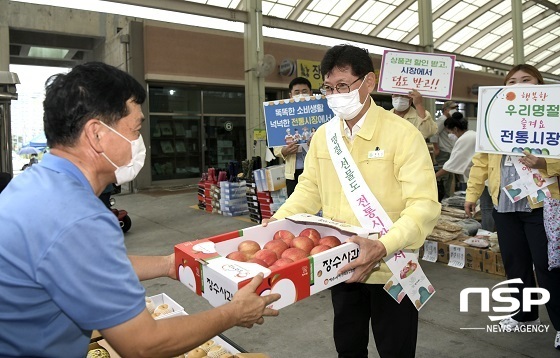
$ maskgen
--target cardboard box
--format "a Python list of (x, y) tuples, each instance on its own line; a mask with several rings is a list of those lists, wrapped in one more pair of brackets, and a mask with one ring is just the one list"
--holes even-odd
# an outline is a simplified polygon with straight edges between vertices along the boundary
[(496, 274), (496, 253), (495, 253), (489, 249), (483, 249), (483, 271), (487, 273), (494, 274)]
[[(354, 234), (375, 239), (377, 235), (362, 228), (336, 222), (317, 216), (305, 214), (298, 214), (282, 220), (273, 221), (265, 227), (259, 225), (197, 241), (181, 243), (175, 246), (175, 253), (177, 276), (183, 284), (206, 299), (214, 306), (219, 306), (231, 300), (234, 293), (249, 282), (259, 272), (263, 272), (266, 278), (257, 289), (257, 293), (261, 295), (278, 292), (282, 295), (282, 299), (270, 305), (277, 310), (346, 280), (353, 274), (349, 271), (343, 275), (337, 275), (337, 270), (358, 257), (359, 246), (345, 241)], [(265, 243), (273, 239), (274, 234), (281, 229), (288, 230), (296, 235), (306, 228), (315, 228), (322, 236), (335, 235), (344, 243), (342, 245), (298, 261), (273, 271), (257, 264), (233, 261), (224, 256), (236, 250), (240, 242), (247, 240), (257, 241), (262, 248)]]
[(160, 319), (164, 319), (177, 316), (182, 315), (184, 311), (184, 308), (166, 294), (162, 293), (157, 295), (147, 297), (150, 298), (156, 307), (162, 304), (167, 304), (172, 310), (172, 312), (155, 317), (156, 320)]
[(265, 172), (267, 187), (267, 191), (276, 191), (286, 187), (285, 170), (285, 165), (276, 165), (278, 166), (273, 166), (265, 168)]
[(449, 263), (449, 243), (451, 242), (437, 242), (438, 252), (437, 262), (441, 262), (446, 264)]
[[(226, 350), (237, 357), (257, 357), (259, 353), (241, 353), (238, 347), (233, 342), (222, 335), (219, 335), (212, 338), (215, 344), (222, 346)], [(92, 341), (88, 347), (88, 351), (94, 349), (103, 348), (109, 352), (111, 358), (119, 358), (121, 357), (100, 334), (95, 341), (96, 342)], [(179, 315), (189, 315), (183, 310), (181, 310)], [(266, 355), (261, 357), (267, 357)], [(243, 355), (248, 354), (250, 355)]]
[(503, 264), (502, 257), (501, 253), (495, 253), (496, 259), (496, 267), (495, 274), (506, 277), (505, 269)]

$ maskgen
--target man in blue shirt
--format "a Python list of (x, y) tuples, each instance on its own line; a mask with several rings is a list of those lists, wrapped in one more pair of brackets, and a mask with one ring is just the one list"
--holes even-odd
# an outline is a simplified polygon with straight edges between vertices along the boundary
[[(147, 311), (144, 298), (146, 293), (138, 280), (164, 276), (175, 278), (174, 256), (127, 257), (123, 234), (116, 218), (97, 197), (109, 183), (121, 184), (133, 180), (144, 164), (145, 148), (140, 132), (143, 120), (141, 109), (146, 93), (142, 86), (129, 75), (113, 67), (100, 63), (89, 63), (75, 67), (70, 73), (53, 76), (48, 82), (44, 106), (44, 128), (51, 152), (44, 157), (42, 162), (33, 166), (14, 179), (0, 195), (0, 324), (0, 357), (19, 356), (83, 357), (86, 353), (92, 329), (99, 329), (110, 344), (122, 356), (173, 356), (185, 352), (235, 325), (250, 327), (255, 323), (261, 324), (264, 316), (278, 315), (277, 311), (266, 308), (278, 295), (261, 297), (253, 293), (263, 276), (258, 276), (226, 305), (194, 315), (155, 321)], [(36, 224), (30, 226), (27, 219), (29, 215), (37, 216)]]

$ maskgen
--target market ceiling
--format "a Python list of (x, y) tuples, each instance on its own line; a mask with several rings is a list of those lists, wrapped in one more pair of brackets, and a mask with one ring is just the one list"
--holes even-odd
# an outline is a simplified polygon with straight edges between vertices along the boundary
[[(560, 81), (560, 56), (556, 55), (560, 48), (560, 0), (353, 0), (262, 0), (263, 26), (294, 31), (399, 50), (425, 52), (426, 48), (420, 45), (419, 7), (431, 4), (433, 41), (434, 52), (457, 54), (457, 61), (478, 65), (487, 70), (498, 70), (507, 71), (514, 63), (512, 4), (518, 4), (522, 12), (523, 62), (534, 65), (549, 78)], [(249, 17), (243, 0), (108, 0), (107, 2), (147, 7), (246, 23)], [(10, 29), (11, 54), (18, 63), (25, 63), (32, 48), (40, 43), (46, 47), (51, 45), (37, 40), (38, 33), (20, 33), (15, 29)], [(89, 51), (97, 39), (85, 39), (88, 48), (83, 48), (84, 39), (66, 35), (55, 38), (57, 45), (69, 49), (62, 55), (66, 65), (71, 65), (73, 61), (80, 61), (84, 51)], [(60, 60), (44, 65), (61, 65)], [(83, 45), (76, 46), (76, 41)]]
[[(560, 47), (560, 0), (431, 0), (434, 52), (455, 53), (459, 61), (496, 69), (508, 70), (514, 63), (513, 47), (512, 2), (520, 1), (522, 14), (525, 62), (535, 66), (544, 73), (553, 74), (556, 79), (560, 79), (560, 56), (556, 55)], [(420, 44), (418, 10), (419, 0), (262, 0), (263, 25), (364, 43), (408, 51), (424, 51)], [(110, 1), (207, 16), (243, 22), (247, 21), (244, 0), (160, 0), (156, 2), (149, 0)]]

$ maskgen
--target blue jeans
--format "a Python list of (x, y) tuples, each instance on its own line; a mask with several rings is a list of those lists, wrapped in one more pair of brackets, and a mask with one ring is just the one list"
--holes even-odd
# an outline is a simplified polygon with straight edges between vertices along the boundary
[(496, 231), (495, 230), (495, 224), (493, 219), (492, 214), (494, 207), (492, 199), (486, 186), (481, 195), (480, 200), (480, 204), (482, 219), (482, 229), (492, 232)]

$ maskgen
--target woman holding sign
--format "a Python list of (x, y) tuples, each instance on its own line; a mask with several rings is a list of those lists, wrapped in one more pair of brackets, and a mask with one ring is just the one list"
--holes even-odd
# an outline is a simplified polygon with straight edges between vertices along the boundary
[[(518, 280), (518, 283), (509, 283), (510, 288), (515, 288), (517, 292), (510, 294), (520, 305), (517, 312), (506, 313), (500, 323), (504, 330), (513, 331), (523, 326), (540, 325), (537, 308), (547, 300), (539, 298), (535, 293), (531, 294), (531, 302), (524, 302), (523, 293), (524, 289), (530, 289), (538, 286), (549, 291), (550, 297), (546, 305), (551, 322), (557, 332), (554, 347), (560, 350), (560, 267), (548, 271), (547, 238), (543, 221), (543, 201), (527, 190), (521, 190), (519, 183), (524, 181), (527, 171), (523, 157), (497, 154), (477, 153), (473, 158), (473, 164), (468, 181), (465, 208), (466, 213), (469, 217), (475, 212), (475, 204), (482, 192), (488, 178), (488, 186), (494, 206), (493, 215), (497, 231), (504, 267), (509, 280)], [(512, 68), (506, 76), (504, 85), (509, 86), (520, 84), (543, 85), (544, 81), (540, 72), (533, 66), (522, 64)], [(560, 199), (559, 186), (554, 184), (547, 187), (552, 198)], [(560, 161), (546, 158), (545, 161), (551, 166), (557, 166)]]

